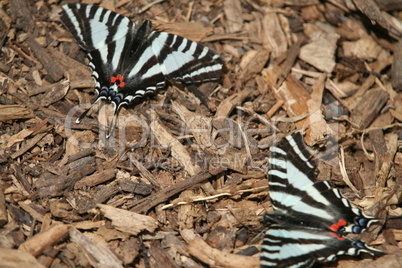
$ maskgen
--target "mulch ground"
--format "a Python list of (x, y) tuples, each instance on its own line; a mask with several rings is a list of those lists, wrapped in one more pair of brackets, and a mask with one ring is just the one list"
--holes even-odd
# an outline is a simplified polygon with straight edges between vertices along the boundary
[(171, 1), (89, 0), (82, 3), (99, 4), (137, 21), (149, 18), (157, 29), (180, 35), (206, 45), (222, 56), (227, 65), (221, 82), (204, 84), (195, 91), (179, 85), (172, 85), (125, 107), (119, 113), (114, 134), (106, 140), (107, 127), (113, 114), (110, 104), (97, 103), (79, 125), (74, 121), (95, 96), (91, 75), (83, 52), (60, 23), (61, 5), (77, 1), (2, 0), (0, 6), (0, 190), (0, 266), (15, 267), (258, 267), (260, 246), (264, 230), (262, 215), (271, 209), (266, 174), (269, 145), (288, 134), (300, 130), (305, 131), (305, 141), (315, 151), (319, 164), (319, 180), (330, 180), (349, 200), (367, 213), (383, 220), (365, 232), (361, 239), (388, 254), (378, 259), (343, 258), (332, 265), (338, 267), (402, 267), (402, 218), (401, 198), (402, 160), (402, 42), (402, 2), (395, 0), (329, 0), (272, 0)]

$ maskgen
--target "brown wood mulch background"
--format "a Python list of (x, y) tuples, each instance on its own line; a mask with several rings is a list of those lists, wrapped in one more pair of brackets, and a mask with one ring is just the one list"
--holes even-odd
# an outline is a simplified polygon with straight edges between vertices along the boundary
[(402, 2), (398, 0), (227, 0), (171, 1), (89, 0), (82, 3), (99, 4), (136, 20), (149, 18), (158, 29), (181, 35), (209, 46), (224, 58), (227, 70), (220, 83), (202, 85), (198, 90), (208, 98), (199, 98), (186, 88), (172, 86), (123, 108), (119, 115), (114, 136), (105, 140), (105, 127), (110, 121), (111, 105), (96, 105), (81, 124), (74, 124), (79, 104), (89, 104), (94, 97), (93, 82), (86, 64), (85, 56), (59, 21), (60, 5), (75, 1), (2, 0), (0, 4), (0, 187), (0, 266), (19, 267), (259, 267), (258, 250), (264, 229), (261, 215), (271, 209), (265, 172), (269, 144), (283, 136), (298, 130), (305, 130), (305, 142), (317, 151), (321, 179), (330, 180), (356, 205), (385, 220), (364, 233), (362, 239), (389, 254), (377, 259), (344, 259), (330, 265), (341, 267), (402, 267), (402, 220), (393, 216), (401, 216), (402, 138), (402, 40)]

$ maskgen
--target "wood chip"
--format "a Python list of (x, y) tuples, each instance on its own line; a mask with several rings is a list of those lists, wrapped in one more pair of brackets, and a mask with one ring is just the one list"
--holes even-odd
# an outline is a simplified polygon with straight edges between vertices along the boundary
[(172, 152), (172, 156), (183, 165), (186, 170), (190, 175), (194, 175), (200, 170), (199, 166), (193, 164), (192, 158), (186, 148), (175, 138), (168, 132), (166, 130), (160, 123), (157, 117), (155, 112), (151, 110), (150, 112), (153, 119), (150, 126), (153, 133), (161, 146), (171, 148)]
[(76, 183), (75, 182), (74, 188), (77, 189), (81, 189), (85, 187), (92, 187), (110, 180), (114, 178), (116, 174), (116, 173), (115, 169), (108, 169), (93, 174), (82, 179)]
[(288, 46), (287, 45), (287, 41), (285, 33), (283, 31), (277, 14), (273, 12), (269, 12), (265, 14), (264, 13), (264, 17), (262, 21), (262, 37), (263, 47), (271, 52), (273, 57), (276, 58), (287, 50)]
[(237, 123), (229, 118), (221, 119), (215, 118), (212, 122), (212, 124), (221, 137), (227, 142), (231, 145), (239, 149), (244, 148), (245, 144), (244, 143), (243, 136), (241, 135), (241, 131), (242, 131)]
[(160, 184), (154, 177), (144, 166), (141, 162), (134, 158), (132, 154), (129, 155), (129, 156), (131, 163), (133, 163), (135, 167), (139, 170), (142, 176), (147, 180), (155, 187), (158, 189), (161, 189), (161, 185)]
[(34, 22), (34, 18), (31, 7), (28, 2), (27, 0), (16, 0), (11, 3), (10, 2), (11, 8), (11, 12), (12, 12), (11, 16), (13, 20), (17, 23), (17, 27), (21, 29), (24, 29), (25, 32), (31, 33), (35, 31), (36, 25)]
[(19, 105), (0, 105), (0, 122), (5, 122), (9, 120), (29, 119), (34, 117), (34, 115), (32, 111), (23, 106)]
[(41, 46), (32, 36), (29, 36), (28, 39), (29, 45), (33, 52), (34, 52), (35, 56), (43, 65), (44, 66), (54, 82), (58, 81), (64, 76), (63, 71), (59, 64), (53, 60), (53, 59), (46, 50), (46, 49)]
[(255, 257), (244, 256), (232, 254), (225, 252), (221, 251), (210, 246), (202, 239), (198, 237), (193, 234), (187, 234), (192, 231), (188, 229), (184, 229), (181, 233), (183, 237), (188, 243), (187, 252), (191, 255), (202, 261), (210, 266), (215, 267), (217, 266), (222, 267), (240, 267), (260, 267), (259, 258)]
[(313, 41), (308, 44), (303, 46), (300, 50), (300, 58), (323, 72), (330, 73), (332, 72), (335, 66), (335, 57), (336, 45), (338, 40), (340, 36), (335, 33), (322, 33), (316, 37)]
[(181, 22), (169, 23), (163, 22), (153, 21), (154, 27), (160, 31), (164, 31), (181, 36), (193, 41), (200, 42), (205, 38), (213, 33), (213, 29), (209, 27), (205, 27), (202, 23), (198, 22), (185, 22), (179, 23)]
[(35, 137), (28, 141), (29, 142), (19, 150), (11, 155), (12, 158), (14, 159), (22, 155), (28, 151), (33, 147), (43, 138), (48, 134), (46, 133), (42, 133), (35, 136)]
[(392, 80), (392, 85), (395, 90), (399, 92), (402, 91), (402, 40), (401, 38), (395, 47), (395, 48), (392, 66), (392, 72), (391, 76)]
[(354, 57), (369, 60), (376, 58), (378, 56), (382, 49), (371, 37), (367, 36), (356, 41), (347, 42), (343, 42), (343, 47), (344, 55), (347, 57)]
[(251, 93), (250, 91), (245, 89), (240, 92), (233, 95), (227, 98), (220, 103), (217, 109), (215, 116), (219, 118), (228, 116), (233, 110), (236, 106), (241, 104)]
[(31, 268), (44, 268), (46, 267), (37, 260), (36, 260), (34, 256), (25, 251), (16, 249), (0, 248), (0, 263), (1, 263), (3, 267), (12, 268), (30, 267)]
[(224, 13), (226, 17), (228, 30), (231, 33), (239, 32), (242, 30), (243, 24), (243, 18), (241, 5), (241, 1), (239, 0), (225, 0), (224, 3)]
[(117, 257), (107, 246), (103, 245), (97, 245), (84, 235), (74, 228), (71, 228), (69, 232), (70, 237), (71, 241), (75, 243), (79, 248), (83, 252), (91, 266), (101, 268), (114, 267), (118, 268), (123, 266), (121, 261)]
[(19, 246), (19, 250), (32, 254), (34, 256), (41, 254), (47, 247), (56, 243), (68, 233), (69, 226), (59, 223), (54, 223), (50, 228), (35, 235), (25, 241)]
[(154, 259), (157, 266), (169, 268), (178, 268), (181, 266), (178, 266), (175, 262), (172, 255), (171, 257), (166, 250), (166, 249), (159, 247), (152, 247), (149, 251), (150, 256)]
[(242, 58), (240, 64), (239, 64), (242, 69), (240, 76), (241, 83), (245, 83), (257, 74), (261, 72), (268, 60), (270, 55), (270, 51), (265, 49), (262, 49), (258, 50), (251, 50), (246, 53)]
[(373, 24), (378, 24), (385, 29), (390, 30), (392, 31), (387, 22), (384, 18), (382, 14), (380, 9), (377, 4), (376, 1), (372, 0), (353, 0), (354, 3), (359, 10), (363, 13), (371, 20)]
[[(307, 119), (302, 119), (295, 123), (298, 129), (303, 129), (307, 128), (306, 136), (305, 139), (307, 144), (312, 145), (318, 143), (322, 143), (325, 137), (331, 134), (331, 131), (324, 119), (320, 109), (319, 110), (321, 100), (317, 96), (315, 100), (313, 100), (300, 83), (290, 74), (289, 74), (283, 84), (280, 88), (273, 88), (276, 100), (284, 102), (284, 107), (289, 117), (295, 117), (303, 115), (310, 115)], [(263, 72), (263, 77), (269, 86), (273, 87), (277, 74), (273, 71), (266, 68)], [(319, 85), (317, 88), (322, 94), (323, 84)]]
[(199, 173), (188, 179), (184, 181), (179, 182), (172, 186), (148, 197), (144, 198), (138, 202), (135, 203), (135, 206), (133, 206), (133, 210), (139, 212), (146, 212), (150, 209), (163, 202), (167, 200), (171, 197), (175, 195), (200, 183), (202, 183), (213, 176), (213, 175), (208, 172), (203, 171)]
[(54, 84), (50, 90), (46, 92), (41, 100), (43, 105), (46, 107), (62, 99), (67, 93), (69, 89), (69, 85), (67, 81), (64, 81)]
[(212, 143), (211, 134), (212, 128), (211, 119), (205, 116), (200, 115), (195, 113), (193, 113), (188, 110), (182, 105), (181, 105), (176, 102), (172, 102), (173, 108), (175, 111), (186, 125), (188, 130), (193, 136), (199, 146), (206, 147), (211, 147), (213, 142)]
[(388, 178), (389, 173), (392, 166), (392, 162), (394, 158), (398, 148), (398, 135), (393, 133), (391, 133), (386, 137), (388, 138), (387, 147), (388, 151), (383, 159), (381, 167), (377, 175), (376, 179), (375, 196), (375, 201), (374, 202), (380, 206), (381, 202), (380, 200), (383, 200), (383, 195), (384, 187)]
[(356, 124), (359, 129), (363, 129), (368, 127), (372, 123), (374, 119), (379, 113), (389, 98), (389, 94), (383, 90), (371, 90), (364, 94), (360, 101), (357, 105), (351, 112), (350, 120)]
[(97, 222), (90, 221), (86, 221), (74, 222), (70, 224), (68, 225), (77, 229), (86, 230), (96, 229), (100, 227), (105, 225), (106, 224), (106, 220), (102, 220), (100, 221), (95, 221)]
[(145, 231), (152, 232), (158, 227), (158, 222), (154, 219), (152, 217), (125, 210), (116, 208), (106, 205), (98, 204), (98, 206), (105, 217), (109, 218), (112, 222), (113, 226), (120, 231), (129, 233), (134, 235), (138, 235), (141, 231)]
[(3, 190), (0, 190), (0, 227), (4, 226), (8, 221), (8, 217), (6, 205), (5, 198)]

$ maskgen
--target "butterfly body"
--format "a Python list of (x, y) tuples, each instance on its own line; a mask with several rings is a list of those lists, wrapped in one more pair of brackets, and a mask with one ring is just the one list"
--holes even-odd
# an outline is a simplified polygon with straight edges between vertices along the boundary
[(269, 228), (263, 241), (261, 256), (261, 267), (310, 267), (316, 262), (331, 262), (341, 255), (357, 256), (364, 252), (378, 257), (385, 253), (370, 247), (358, 239), (350, 239), (345, 237), (345, 233), (352, 233), (359, 234), (365, 230), (373, 223), (379, 220), (366, 215), (359, 209), (352, 206), (348, 200), (342, 196), (338, 190), (333, 188), (330, 182), (326, 181), (313, 182), (317, 175), (315, 161), (312, 160), (312, 156), (305, 147), (300, 133), (296, 133), (283, 139), (276, 145), (271, 146), (270, 150), (268, 175), (270, 194), (274, 210), (264, 216), (265, 223)]

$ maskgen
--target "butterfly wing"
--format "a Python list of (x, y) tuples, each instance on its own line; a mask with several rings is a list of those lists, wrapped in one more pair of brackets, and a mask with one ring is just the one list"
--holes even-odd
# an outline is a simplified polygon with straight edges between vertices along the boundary
[(212, 81), (216, 81), (220, 78), (223, 66), (223, 60), (218, 55), (214, 53), (206, 47), (199, 44), (186, 38), (164, 32), (155, 32), (151, 33), (158, 36), (152, 44), (152, 48), (157, 56), (158, 61), (163, 73), (167, 78), (169, 80), (173, 80), (179, 83), (194, 84)]
[(127, 70), (130, 70), (127, 75), (129, 83), (126, 88), (121, 90), (125, 95), (129, 95), (132, 87), (137, 88), (136, 95), (143, 95), (148, 92), (165, 87), (166, 81), (174, 81), (179, 83), (194, 84), (219, 80), (222, 72), (223, 64), (223, 60), (216, 54), (211, 51), (206, 47), (185, 38), (172, 34), (151, 30), (151, 23), (144, 20), (143, 24), (149, 34), (144, 37), (143, 45), (138, 50), (138, 58), (132, 61), (134, 64)]
[(347, 239), (342, 236), (344, 232), (360, 233), (378, 219), (364, 215), (362, 211), (352, 206), (348, 200), (342, 197), (338, 190), (332, 188), (331, 184), (327, 181), (314, 182), (316, 175), (316, 163), (312, 160), (312, 156), (305, 147), (300, 132), (282, 139), (279, 143), (270, 147), (268, 178), (269, 182), (270, 194), (275, 211), (265, 215), (265, 220), (269, 228), (264, 239), (261, 256), (261, 267), (310, 267), (315, 261), (328, 262), (333, 260), (339, 255), (348, 255), (355, 256), (363, 252), (375, 255), (380, 255), (385, 253), (368, 247), (363, 241)]
[(158, 36), (153, 33), (151, 23), (145, 20), (139, 25), (136, 36), (135, 34), (127, 50), (128, 52), (122, 61), (120, 69), (124, 70), (122, 72), (127, 82), (126, 86), (120, 89), (120, 91), (125, 97), (128, 102), (137, 97), (141, 97), (145, 94), (165, 87), (168, 78), (162, 73), (162, 67), (158, 61), (157, 56), (153, 48), (153, 43), (158, 42)]
[(293, 215), (297, 218), (305, 218), (307, 212), (310, 219), (320, 223), (322, 227), (334, 232), (347, 232), (360, 233), (370, 226), (374, 222), (378, 221), (376, 218), (367, 216), (359, 209), (352, 206), (348, 200), (342, 197), (339, 191), (333, 188), (330, 182), (326, 181), (313, 182), (317, 175), (316, 169), (316, 164), (313, 160), (311, 155), (304, 145), (301, 134), (298, 132), (290, 136), (285, 137), (276, 145), (271, 146), (270, 151), (268, 178), (269, 180), (270, 194), (273, 204), (276, 208)]
[(316, 261), (321, 262), (330, 262), (335, 260), (337, 256), (344, 255), (357, 256), (363, 253), (367, 253), (371, 255), (380, 256), (384, 254), (383, 252), (367, 246), (363, 241), (350, 239), (333, 236), (328, 232), (315, 229), (302, 228), (297, 229), (292, 226), (288, 226), (284, 225), (272, 225), (266, 233), (263, 242), (261, 252), (261, 267), (311, 267)]
[(330, 182), (326, 181), (320, 181), (315, 183), (312, 187), (319, 195), (312, 200), (309, 195), (304, 196), (300, 203), (295, 206), (298, 210), (302, 209), (298, 206), (304, 207), (304, 204), (308, 204), (315, 209), (318, 217), (317, 220), (322, 222), (326, 228), (332, 231), (340, 233), (351, 233), (360, 234), (372, 224), (378, 222), (378, 218), (365, 215), (361, 210), (355, 207), (345, 198), (341, 194), (338, 190), (333, 188)]
[(277, 144), (270, 147), (269, 157), (268, 178), (270, 195), (274, 208), (286, 210), (287, 208), (291, 207), (300, 202), (301, 199), (305, 190), (309, 188), (314, 184), (313, 180), (316, 176), (316, 163), (311, 159), (311, 155), (305, 148), (301, 134), (298, 132), (291, 136), (286, 136)]
[(92, 71), (92, 76), (95, 81), (95, 89), (99, 95), (95, 102), (99, 99), (110, 99), (118, 106), (124, 97), (121, 94), (117, 97), (118, 91), (116, 87), (112, 87), (111, 78), (119, 74), (122, 63), (122, 57), (124, 60), (125, 48), (131, 41), (136, 34), (135, 24), (126, 17), (101, 7), (83, 4), (68, 4), (62, 6), (61, 20), (65, 26), (70, 32), (81, 48), (88, 52), (89, 66)]
[(100, 49), (112, 42), (126, 37), (127, 33), (131, 32), (135, 25), (126, 17), (109, 10), (96, 6), (81, 4), (68, 4), (62, 6), (61, 20), (65, 26), (70, 32), (80, 47), (89, 52), (96, 49)]
[(92, 75), (96, 82), (95, 88), (99, 94), (97, 99), (107, 99), (113, 102), (116, 113), (122, 104), (126, 104), (134, 99), (154, 90), (165, 87), (167, 80), (190, 84), (210, 81), (219, 79), (222, 71), (223, 61), (219, 56), (200, 44), (179, 36), (163, 32), (154, 31), (150, 22), (145, 20), (137, 27), (126, 17), (100, 7), (82, 4), (69, 4), (62, 7), (61, 20), (77, 42), (83, 49), (89, 52), (88, 57), (90, 61), (89, 66), (92, 70)]

